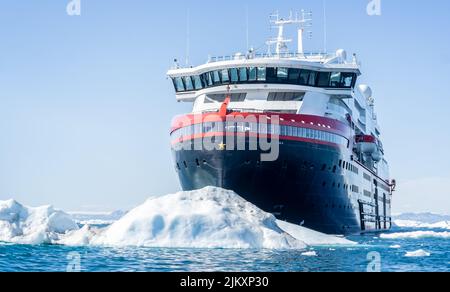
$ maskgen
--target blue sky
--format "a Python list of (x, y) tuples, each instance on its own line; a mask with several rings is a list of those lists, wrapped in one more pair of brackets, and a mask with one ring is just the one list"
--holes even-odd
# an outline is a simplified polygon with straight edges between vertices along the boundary
[[(191, 60), (194, 65), (204, 63), (208, 55), (228, 54), (246, 50), (245, 11), (249, 6), (250, 42), (256, 48), (261, 47), (269, 35), (268, 15), (275, 10), (285, 13), (303, 8), (314, 12), (313, 39), (306, 42), (306, 50), (318, 50), (323, 48), (322, 1), (208, 1), (82, 0), (81, 16), (69, 17), (66, 13), (67, 0), (3, 0), (0, 7), (0, 199), (14, 198), (28, 205), (52, 204), (67, 210), (101, 210), (126, 209), (138, 204), (150, 196), (177, 191), (179, 187), (171, 159), (168, 132), (171, 119), (174, 115), (190, 111), (190, 105), (176, 103), (173, 90), (165, 75), (174, 58), (184, 59), (186, 48), (186, 17), (188, 8), (191, 16)], [(336, 1), (327, 0), (328, 46), (329, 52), (341, 48), (357, 53), (362, 62), (363, 80), (372, 87), (392, 174), (400, 183), (400, 190), (394, 199), (395, 211), (428, 211), (450, 213), (450, 194), (449, 147), (450, 97), (448, 92), (450, 55), (450, 2), (443, 0), (424, 2), (418, 1), (382, 0), (382, 15), (369, 17), (366, 13), (367, 0)]]

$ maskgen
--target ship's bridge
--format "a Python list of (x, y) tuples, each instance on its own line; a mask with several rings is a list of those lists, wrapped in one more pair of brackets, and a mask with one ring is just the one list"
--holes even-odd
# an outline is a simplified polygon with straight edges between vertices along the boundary
[[(228, 95), (231, 99), (228, 108), (233, 111), (252, 112), (272, 112), (326, 116), (347, 122), (347, 116), (352, 112), (342, 100), (352, 99), (358, 76), (361, 75), (357, 57), (347, 58), (347, 53), (342, 49), (333, 54), (323, 53), (308, 53), (303, 50), (303, 34), (309, 20), (307, 14), (303, 12), (301, 16), (291, 16), (287, 19), (283, 19), (278, 16), (271, 20), (272, 24), (278, 28), (278, 36), (267, 42), (269, 53), (261, 54), (251, 49), (245, 54), (238, 53), (230, 56), (218, 57), (210, 57), (206, 63), (195, 67), (191, 66), (183, 68), (175, 60), (175, 65), (168, 73), (168, 77), (172, 80), (178, 101), (190, 102), (194, 104), (193, 113), (201, 113), (218, 111)], [(288, 51), (287, 44), (292, 41), (283, 37), (284, 26), (290, 24), (298, 24), (298, 50), (294, 53)], [(275, 51), (270, 50), (275, 45)]]
[(201, 66), (189, 68), (176, 68), (169, 70), (168, 75), (172, 80), (179, 101), (193, 102), (198, 95), (198, 91), (230, 85), (257, 85), (261, 88), (267, 88), (267, 85), (289, 85), (290, 89), (306, 90), (304, 87), (333, 90), (346, 90), (354, 88), (357, 76), (361, 75), (358, 64), (339, 62), (340, 56), (316, 54), (289, 54), (284, 56), (256, 55), (244, 56), (237, 54), (234, 58), (228, 57), (211, 58), (211, 61)]

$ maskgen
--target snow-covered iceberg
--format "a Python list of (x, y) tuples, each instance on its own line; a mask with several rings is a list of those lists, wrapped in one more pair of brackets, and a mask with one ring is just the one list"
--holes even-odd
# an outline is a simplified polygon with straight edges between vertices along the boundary
[(306, 244), (283, 231), (277, 224), (274, 216), (264, 212), (232, 192), (217, 188), (210, 187), (202, 190), (190, 192), (183, 192), (150, 199), (140, 206), (132, 210), (122, 218), (113, 224), (100, 234), (92, 239), (91, 244), (110, 246), (136, 246), (159, 247), (196, 248), (244, 248), (267, 249), (305, 249)]
[(51, 243), (56, 240), (62, 235), (70, 231), (74, 231), (79, 229), (78, 225), (72, 220), (70, 216), (63, 212), (56, 210), (51, 206), (47, 206), (36, 208), (32, 208), (24, 206), (12, 199), (7, 201), (0, 201), (0, 241), (19, 244), (36, 244)]
[(14, 201), (0, 202), (0, 241), (16, 243), (41, 244), (46, 243), (75, 246), (83, 246), (87, 245), (120, 247), (129, 246), (182, 248), (240, 248), (263, 249), (304, 249), (308, 246), (339, 245), (355, 245), (344, 238), (326, 235), (298, 226), (276, 220), (274, 216), (263, 211), (231, 191), (210, 187), (198, 191), (184, 192), (151, 198), (107, 227), (93, 226), (85, 224), (82, 228), (68, 215), (51, 207), (31, 208), (25, 207)]

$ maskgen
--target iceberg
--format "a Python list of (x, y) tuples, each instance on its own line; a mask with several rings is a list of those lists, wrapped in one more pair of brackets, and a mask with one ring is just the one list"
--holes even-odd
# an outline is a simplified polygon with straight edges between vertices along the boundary
[(178, 193), (149, 199), (145, 203), (131, 211), (100, 234), (92, 239), (91, 244), (107, 246), (134, 246), (180, 248), (237, 248), (272, 249), (304, 249), (306, 244), (283, 231), (277, 224), (274, 216), (264, 212), (252, 204), (246, 201), (233, 192), (217, 188), (209, 187), (198, 191)]
[(445, 232), (423, 231), (416, 231), (414, 232), (393, 233), (391, 234), (382, 234), (381, 233), (380, 238), (385, 239), (415, 239), (430, 238), (434, 238), (449, 239), (450, 237), (450, 232)]
[(32, 208), (24, 206), (12, 199), (7, 201), (0, 201), (0, 241), (5, 242), (19, 244), (38, 244), (51, 243), (62, 235), (70, 231), (78, 230), (79, 226), (73, 221), (69, 215), (50, 206), (46, 206), (37, 208)]
[[(87, 216), (78, 214), (78, 220), (63, 212), (50, 207), (30, 208), (13, 201), (0, 202), (0, 241), (11, 243), (34, 244), (54, 244), (72, 246), (140, 247), (175, 248), (208, 248), (245, 249), (304, 250), (309, 246), (320, 246), (353, 245), (357, 244), (342, 237), (326, 235), (298, 226), (277, 220), (273, 215), (265, 212), (233, 192), (218, 188), (209, 187), (198, 191), (183, 192), (150, 198), (141, 205), (126, 213), (122, 212), (109, 217), (95, 217), (93, 221)], [(104, 222), (105, 219), (111, 219), (111, 224), (107, 226), (95, 226), (88, 224), (78, 224), (82, 222)]]
[(431, 255), (432, 254), (428, 252), (423, 250), (416, 250), (418, 251), (408, 252), (404, 255), (406, 256), (404, 257), (430, 257)]

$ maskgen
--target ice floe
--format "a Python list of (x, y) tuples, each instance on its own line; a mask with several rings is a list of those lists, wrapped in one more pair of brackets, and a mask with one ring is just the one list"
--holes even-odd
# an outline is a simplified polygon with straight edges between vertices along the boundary
[(432, 254), (424, 250), (416, 250), (418, 251), (408, 252), (404, 255), (406, 256), (404, 257), (430, 257), (431, 255)]
[(393, 245), (389, 247), (392, 249), (399, 249), (402, 247), (399, 245)]
[(425, 229), (423, 228), (430, 229), (446, 229), (450, 230), (450, 221), (445, 221), (434, 223), (426, 223), (417, 221), (407, 220), (395, 220), (394, 223), (397, 226), (403, 228), (416, 228)]
[(416, 231), (412, 232), (392, 233), (391, 234), (387, 233), (388, 234), (382, 234), (379, 236), (383, 239), (411, 239), (432, 238), (439, 238), (446, 239), (450, 238), (450, 232), (445, 232), (425, 231)]
[(316, 257), (318, 256), (317, 252), (313, 251), (307, 251), (309, 252), (304, 252), (303, 251), (302, 256), (309, 257)]

